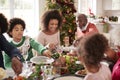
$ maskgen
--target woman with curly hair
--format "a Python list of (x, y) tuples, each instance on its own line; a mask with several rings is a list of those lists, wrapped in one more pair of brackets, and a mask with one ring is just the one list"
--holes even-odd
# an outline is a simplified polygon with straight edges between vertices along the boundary
[(111, 80), (111, 73), (108, 66), (102, 63), (101, 62), (104, 56), (104, 53), (107, 49), (108, 45), (108, 41), (102, 34), (96, 33), (92, 33), (94, 34), (87, 35), (82, 38), (79, 44), (78, 51), (78, 56), (80, 56), (80, 59), (84, 65), (86, 70), (87, 70), (87, 74), (84, 79), (85, 80)]
[(49, 46), (47, 47), (51, 50), (55, 49), (55, 46), (60, 45), (60, 34), (59, 30), (62, 22), (62, 18), (58, 10), (51, 10), (47, 11), (43, 14), (42, 19), (42, 29), (39, 33), (37, 39), (37, 41), (45, 46)]

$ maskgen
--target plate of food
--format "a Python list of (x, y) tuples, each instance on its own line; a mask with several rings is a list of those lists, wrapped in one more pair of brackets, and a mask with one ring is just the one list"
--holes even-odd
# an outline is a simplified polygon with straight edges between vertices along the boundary
[(84, 69), (80, 70), (75, 73), (75, 75), (85, 77), (87, 73), (88, 72)]
[(36, 56), (32, 58), (29, 60), (33, 63), (38, 64), (51, 64), (51, 63), (55, 61), (53, 60), (55, 59), (44, 56)]

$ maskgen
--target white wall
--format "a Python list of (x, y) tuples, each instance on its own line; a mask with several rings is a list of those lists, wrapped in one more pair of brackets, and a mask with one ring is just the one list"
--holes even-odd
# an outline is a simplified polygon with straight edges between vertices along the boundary
[(112, 8), (113, 3), (112, 5), (113, 0), (103, 0), (103, 4), (104, 8), (103, 7), (104, 11), (104, 14), (108, 16), (120, 16), (120, 9), (116, 9), (116, 10)]
[(39, 0), (39, 30), (41, 26), (41, 18), (44, 12), (45, 12), (46, 0)]
[(105, 15), (110, 16), (120, 16), (120, 10), (105, 10), (104, 13), (105, 11)]
[(103, 4), (103, 0), (96, 0), (96, 14), (97, 16), (101, 16), (104, 15)]
[(112, 8), (112, 0), (103, 0), (103, 6), (104, 8), (102, 9), (107, 10), (111, 10)]
[(39, 0), (39, 10), (40, 16), (45, 12), (46, 0)]

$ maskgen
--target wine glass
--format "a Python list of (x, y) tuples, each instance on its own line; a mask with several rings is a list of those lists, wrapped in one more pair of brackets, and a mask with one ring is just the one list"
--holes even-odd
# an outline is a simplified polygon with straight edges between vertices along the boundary
[(22, 53), (24, 54), (22, 55), (25, 61), (24, 60), (25, 66), (26, 68), (27, 66), (27, 61), (28, 55), (28, 51), (24, 52), (26, 53)]
[(23, 67), (23, 73), (22, 71), (23, 74), (22, 75), (26, 76), (26, 78), (30, 75), (32, 74), (32, 69), (31, 71), (32, 67), (32, 63), (29, 61), (27, 61), (28, 55), (28, 51), (27, 51), (22, 55), (25, 61), (24, 60)]
[(61, 54), (63, 51), (63, 47), (61, 46), (57, 46), (56, 49), (57, 52)]
[(29, 61), (27, 61), (28, 56), (28, 52), (26, 48), (24, 48), (23, 53), (22, 55), (24, 59), (23, 66), (22, 75), (26, 76), (26, 78), (29, 74), (29, 71), (31, 74), (30, 69), (31, 67), (28, 66)]
[(46, 79), (48, 80), (52, 78), (53, 78), (52, 69), (53, 71), (53, 66), (51, 65), (45, 65), (41, 66), (41, 69), (43, 73), (43, 80), (47, 80)]
[(42, 65), (41, 68), (42, 73), (43, 71), (43, 80), (46, 80), (46, 76), (45, 72), (46, 66)]
[(110, 39), (110, 45), (111, 49), (115, 50), (116, 48), (115, 44), (115, 40)]

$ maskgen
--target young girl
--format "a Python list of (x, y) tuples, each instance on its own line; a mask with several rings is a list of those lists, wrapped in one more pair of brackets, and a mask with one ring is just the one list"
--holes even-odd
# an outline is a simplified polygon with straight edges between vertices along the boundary
[[(27, 36), (23, 36), (23, 33), (25, 29), (25, 23), (22, 19), (18, 18), (14, 18), (10, 20), (9, 25), (8, 35), (12, 38), (14, 39), (11, 41), (11, 44), (18, 48), (20, 51), (22, 55), (27, 55), (26, 60), (29, 61), (33, 56), (32, 49), (35, 49), (38, 53), (42, 55), (49, 56), (51, 55), (50, 51), (46, 50), (46, 48), (42, 46), (42, 45), (38, 43), (34, 40), (31, 38)], [(9, 57), (6, 55), (4, 55), (4, 60), (6, 69), (7, 67), (11, 67), (11, 62), (10, 57)]]
[(101, 62), (102, 58), (103, 60), (104, 53), (107, 49), (108, 45), (108, 42), (106, 38), (101, 34), (97, 33), (92, 33), (94, 34), (87, 35), (81, 39), (80, 43), (79, 44), (78, 51), (80, 58), (80, 59), (83, 63), (85, 67), (86, 71), (87, 69), (87, 74), (84, 79), (85, 80), (111, 80), (111, 73), (107, 65), (106, 65), (102, 63)]

